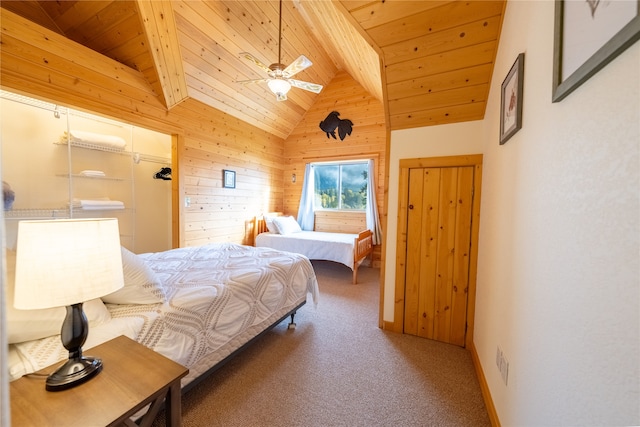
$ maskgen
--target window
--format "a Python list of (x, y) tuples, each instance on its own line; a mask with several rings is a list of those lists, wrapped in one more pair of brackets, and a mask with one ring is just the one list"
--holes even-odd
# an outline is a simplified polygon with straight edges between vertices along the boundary
[(314, 178), (315, 186), (314, 191), (316, 208), (329, 209), (356, 210), (364, 210), (366, 207), (367, 185), (368, 179), (368, 166), (367, 161), (349, 161), (351, 162), (328, 163), (319, 163), (313, 164)]

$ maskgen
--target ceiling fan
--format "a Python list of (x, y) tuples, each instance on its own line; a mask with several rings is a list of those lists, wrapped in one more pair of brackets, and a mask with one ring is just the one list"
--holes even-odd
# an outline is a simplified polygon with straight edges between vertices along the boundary
[(238, 81), (238, 83), (247, 83), (266, 82), (269, 88), (276, 96), (277, 101), (286, 101), (288, 92), (292, 86), (319, 94), (323, 87), (322, 85), (298, 80), (291, 78), (296, 74), (312, 65), (311, 61), (302, 54), (296, 60), (286, 67), (281, 62), (282, 21), (282, 0), (280, 0), (279, 11), (279, 28), (278, 51), (278, 62), (267, 66), (251, 54), (246, 52), (241, 52), (240, 55), (246, 59), (254, 63), (268, 74), (268, 78), (250, 80)]

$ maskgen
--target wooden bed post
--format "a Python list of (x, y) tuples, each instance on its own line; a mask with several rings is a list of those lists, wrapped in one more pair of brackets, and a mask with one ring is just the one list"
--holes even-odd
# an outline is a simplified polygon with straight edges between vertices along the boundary
[(372, 234), (373, 234), (371, 230), (367, 229), (362, 231), (361, 231), (355, 239), (354, 244), (354, 256), (353, 279), (353, 284), (357, 284), (357, 273), (359, 266), (366, 257), (373, 252)]

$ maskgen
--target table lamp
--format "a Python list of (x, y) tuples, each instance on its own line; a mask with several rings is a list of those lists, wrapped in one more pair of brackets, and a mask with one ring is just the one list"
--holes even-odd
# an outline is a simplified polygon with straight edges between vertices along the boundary
[(124, 286), (118, 219), (91, 218), (83, 219), (21, 221), (18, 226), (14, 306), (18, 309), (39, 309), (66, 306), (66, 316), (61, 327), (61, 342), (69, 352), (69, 359), (46, 379), (46, 390), (55, 391), (69, 389), (89, 380), (102, 371), (102, 360), (82, 355), (82, 351), (89, 329), (87, 318), (83, 310), (83, 303), (89, 300), (102, 297)]

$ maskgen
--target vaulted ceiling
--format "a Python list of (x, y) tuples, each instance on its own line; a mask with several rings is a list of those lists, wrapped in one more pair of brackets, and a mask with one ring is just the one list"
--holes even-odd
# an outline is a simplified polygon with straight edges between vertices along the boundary
[[(345, 70), (373, 96), (385, 103), (390, 129), (399, 129), (482, 119), (484, 113), (504, 9), (506, 1), (308, 0), (284, 0), (282, 7), (281, 61), (285, 66), (304, 54), (314, 65), (294, 75), (296, 79), (327, 86), (339, 70)], [(278, 101), (264, 82), (242, 84), (238, 81), (266, 78), (265, 71), (239, 54), (246, 51), (266, 66), (278, 62), (279, 0), (244, 1), (234, 0), (197, 1), (192, 0), (20, 1), (2, 0), (2, 7), (130, 67), (140, 73), (168, 110), (188, 98), (198, 100), (279, 137), (286, 138), (316, 100), (317, 94), (293, 87), (286, 101)]]

